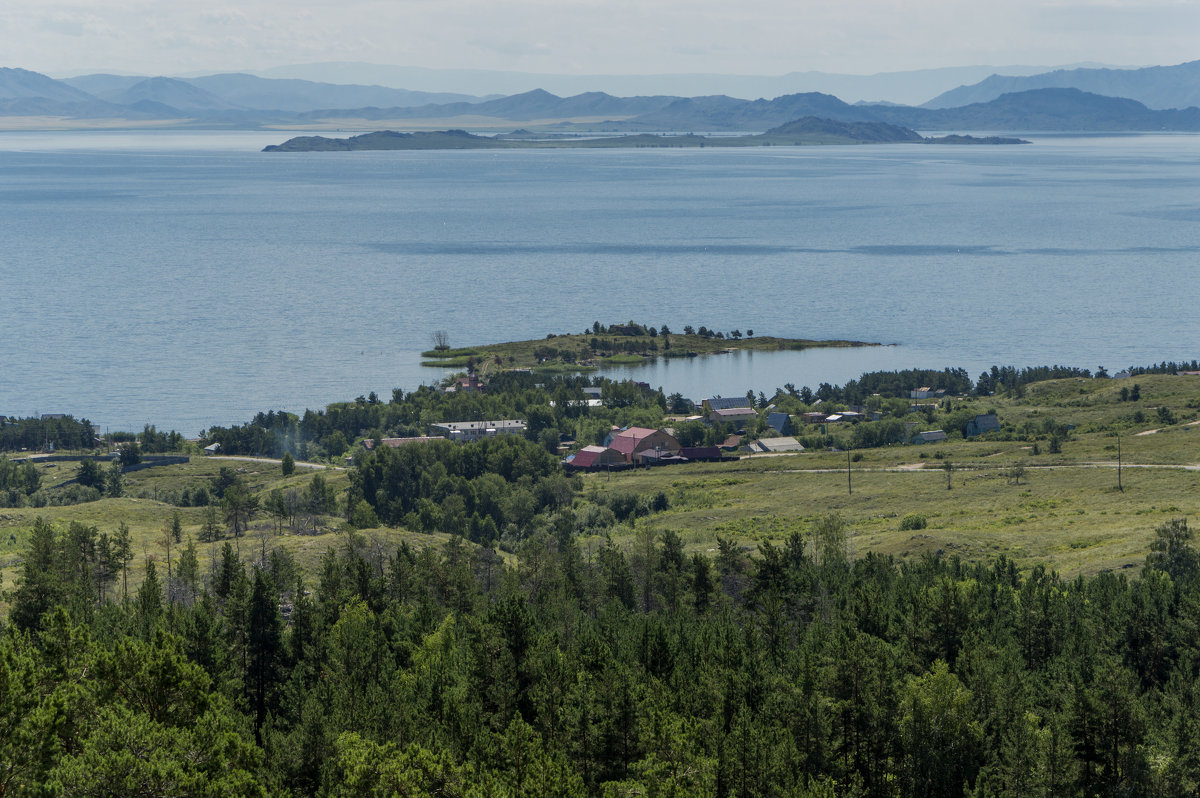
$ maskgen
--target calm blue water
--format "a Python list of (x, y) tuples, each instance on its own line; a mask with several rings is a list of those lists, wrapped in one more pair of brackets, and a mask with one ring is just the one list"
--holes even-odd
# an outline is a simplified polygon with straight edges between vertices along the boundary
[(439, 375), (416, 364), (434, 329), (447, 329), (455, 346), (530, 337), (624, 320), (814, 338), (848, 338), (898, 344), (884, 349), (719, 357), (619, 371), (691, 396), (844, 381), (872, 368), (965, 366), (974, 375), (991, 364), (1125, 365), (1200, 357), (1200, 136), (1038, 137), (1027, 147), (875, 146), (794, 149), (262, 154), (257, 150), (290, 134), (160, 133), (0, 133), (0, 296), (6, 309), (0, 353), (0, 414), (72, 412), (113, 428), (139, 428), (147, 422), (193, 435), (210, 425), (239, 422), (268, 407), (295, 411), (398, 386), (410, 389)]

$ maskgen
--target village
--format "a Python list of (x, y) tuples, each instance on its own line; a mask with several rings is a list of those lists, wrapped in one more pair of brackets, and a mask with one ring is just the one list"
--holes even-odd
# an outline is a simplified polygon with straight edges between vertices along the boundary
[[(661, 427), (613, 426), (599, 443), (581, 445), (579, 441), (563, 439), (558, 444), (562, 465), (569, 472), (617, 471), (634, 468), (736, 460), (742, 457), (804, 452), (807, 448), (800, 438), (829, 437), (836, 431), (864, 423), (882, 421), (889, 413), (881, 408), (852, 404), (825, 412), (816, 409), (791, 415), (772, 403), (757, 408), (752, 395), (729, 397), (713, 396), (698, 402), (685, 399), (675, 401), (694, 412), (664, 416)], [(433, 422), (427, 435), (362, 440), (363, 446), (369, 450), (380, 444), (392, 448), (443, 440), (469, 442), (499, 435), (525, 435), (529, 426), (523, 418)], [(951, 437), (944, 429), (920, 429), (920, 418), (931, 419), (940, 402), (947, 398), (947, 390), (922, 387), (909, 391), (902, 438), (888, 442), (914, 445), (938, 443)], [(484, 393), (487, 389), (487, 380), (474, 373), (449, 379), (444, 392)], [(967, 420), (961, 436), (972, 437), (1001, 429), (996, 413), (984, 413)], [(602, 407), (604, 390), (601, 386), (583, 387), (584, 398), (573, 403), (584, 409)], [(703, 425), (711, 442), (699, 444), (693, 440), (682, 440), (677, 427)], [(650, 389), (645, 383), (632, 383), (634, 388)], [(836, 450), (836, 444), (821, 447)]]

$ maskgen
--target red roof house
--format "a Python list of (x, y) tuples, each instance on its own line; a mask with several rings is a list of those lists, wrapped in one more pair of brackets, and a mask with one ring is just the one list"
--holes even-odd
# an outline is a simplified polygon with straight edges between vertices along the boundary
[(633, 463), (638, 461), (640, 452), (648, 450), (678, 454), (681, 448), (679, 442), (671, 435), (663, 430), (635, 427), (631, 427), (613, 434), (609, 444), (611, 448), (621, 453), (627, 462)]
[(576, 453), (566, 458), (563, 462), (564, 467), (572, 469), (598, 469), (610, 466), (624, 466), (627, 462), (623, 454), (609, 447), (599, 446), (586, 446)]

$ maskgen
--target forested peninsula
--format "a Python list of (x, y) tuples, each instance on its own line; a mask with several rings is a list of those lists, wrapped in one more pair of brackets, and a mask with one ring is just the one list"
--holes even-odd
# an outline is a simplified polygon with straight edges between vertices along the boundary
[(263, 152), (299, 152), (322, 151), (486, 149), (717, 147), (798, 146), (879, 143), (1020, 144), (1029, 142), (1014, 138), (958, 136), (939, 138), (925, 138), (912, 129), (881, 122), (848, 122), (812, 117), (804, 117), (759, 134), (732, 136), (634, 134), (602, 137), (569, 137), (547, 134), (540, 137), (525, 132), (492, 136), (477, 135), (461, 130), (414, 132), (379, 131), (341, 139), (313, 136), (295, 137), (279, 145), (268, 145)]
[(687, 325), (680, 331), (630, 321), (624, 324), (603, 325), (597, 321), (583, 333), (551, 334), (544, 338), (467, 347), (452, 348), (444, 331), (435, 335), (438, 345), (422, 353), (423, 365), (447, 368), (469, 368), (473, 371), (488, 372), (509, 369), (529, 369), (540, 372), (590, 372), (606, 365), (634, 365), (660, 358), (685, 358), (745, 350), (776, 351), (836, 347), (859, 347), (880, 345), (861, 341), (796, 339), (756, 335), (753, 329), (721, 331)]

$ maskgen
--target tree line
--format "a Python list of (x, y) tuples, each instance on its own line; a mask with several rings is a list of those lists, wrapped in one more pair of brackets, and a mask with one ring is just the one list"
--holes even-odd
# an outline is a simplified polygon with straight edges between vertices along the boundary
[(901, 562), (872, 554), (851, 560), (842, 519), (829, 515), (807, 527), (777, 520), (784, 544), (761, 543), (754, 552), (721, 538), (713, 555), (686, 551), (678, 533), (642, 531), (628, 550), (609, 543), (585, 550), (567, 530), (542, 532), (525, 542), (514, 565), (456, 536), (442, 547), (393, 546), (352, 534), (324, 556), (311, 583), (282, 549), (243, 559), (228, 541), (206, 575), (179, 557), (167, 574), (154, 562), (136, 591), (119, 590), (121, 547), (76, 524), (61, 530), (39, 522), (10, 598), (12, 609), (0, 639), (0, 791), (6, 794), (593, 796), (1188, 796), (1200, 787), (1200, 640), (1195, 633), (1200, 583), (1192, 533), (1182, 519), (1161, 525), (1138, 579), (1111, 573), (1068, 579), (1039, 567), (1023, 573), (1007, 558), (971, 564), (934, 555)]

